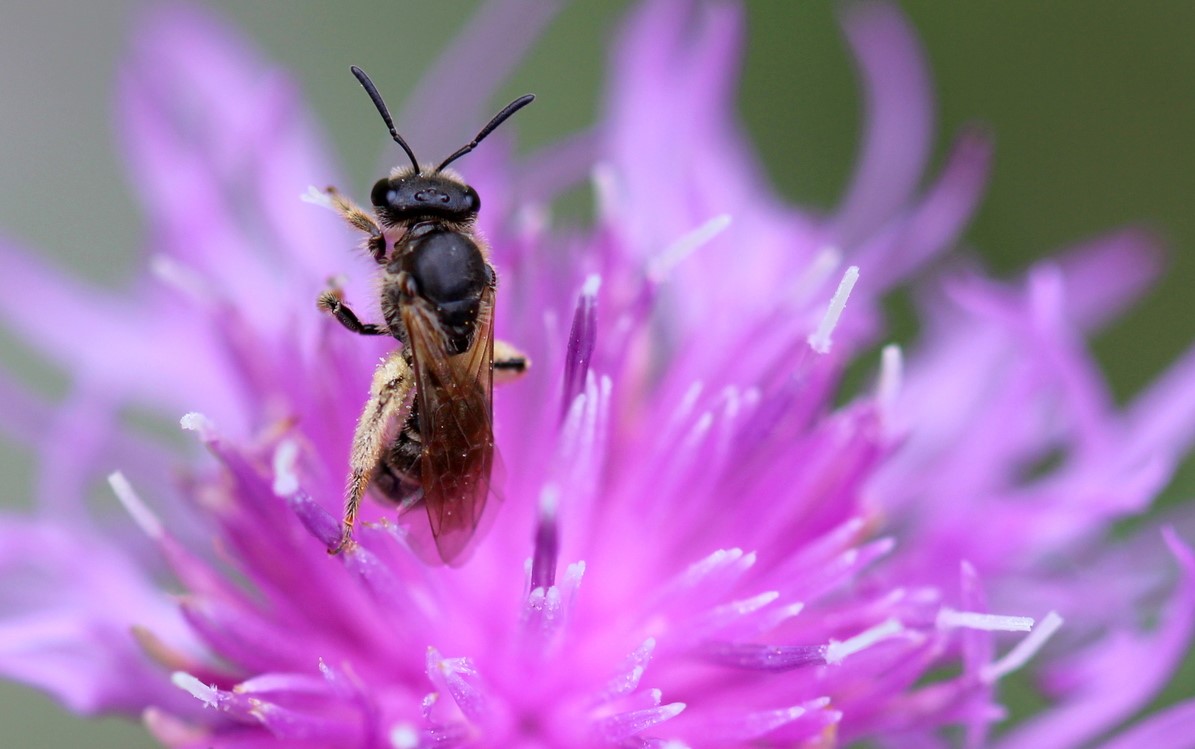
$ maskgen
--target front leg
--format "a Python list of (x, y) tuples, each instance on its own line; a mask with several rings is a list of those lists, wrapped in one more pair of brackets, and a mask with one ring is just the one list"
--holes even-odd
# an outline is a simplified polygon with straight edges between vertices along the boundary
[(317, 299), (317, 305), (320, 310), (333, 315), (346, 328), (352, 332), (364, 335), (389, 335), (391, 331), (385, 326), (362, 323), (354, 312), (343, 302), (343, 292), (336, 288), (323, 291)]
[[(369, 238), (366, 243), (371, 255), (378, 264), (383, 265), (387, 263), (386, 252), (387, 248), (384, 233), (373, 217), (342, 194), (333, 186), (328, 186), (323, 192), (327, 200), (326, 205), (341, 215), (351, 226), (368, 234)], [(319, 193), (313, 187), (310, 193)]]

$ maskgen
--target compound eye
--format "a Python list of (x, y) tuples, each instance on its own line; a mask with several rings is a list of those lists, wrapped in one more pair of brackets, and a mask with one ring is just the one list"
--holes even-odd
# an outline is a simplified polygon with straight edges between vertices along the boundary
[(475, 213), (479, 212), (480, 206), (480, 198), (477, 192), (470, 186), (466, 186), (462, 202), (464, 210), (471, 213)]
[(393, 186), (388, 178), (383, 178), (376, 183), (372, 189), (371, 196), (371, 202), (374, 206), (381, 207), (389, 207), (392, 202), (392, 197), (396, 194)]

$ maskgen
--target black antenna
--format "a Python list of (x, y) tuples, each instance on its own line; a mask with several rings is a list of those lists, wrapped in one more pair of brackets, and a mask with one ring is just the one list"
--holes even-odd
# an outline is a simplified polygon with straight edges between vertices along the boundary
[(366, 73), (356, 66), (351, 66), (351, 70), (373, 102), (388, 128), (395, 142), (400, 145), (408, 156), (414, 168), (414, 173), (417, 175), (421, 173), (419, 165), (410, 147), (398, 133), (386, 106), (375, 86)]
[(487, 136), (513, 114), (533, 101), (535, 97), (531, 94), (527, 94), (513, 101), (497, 114), (491, 120), (478, 134), (471, 142), (451, 155), (436, 168), (436, 172), (443, 170), (447, 165), (471, 151)]

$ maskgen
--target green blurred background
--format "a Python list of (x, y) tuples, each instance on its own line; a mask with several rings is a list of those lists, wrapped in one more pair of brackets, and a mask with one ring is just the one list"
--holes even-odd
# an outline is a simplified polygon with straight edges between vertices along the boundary
[[(1195, 44), (1195, 3), (1006, 0), (998, 3), (909, 0), (902, 4), (921, 33), (939, 94), (939, 157), (951, 134), (968, 121), (986, 121), (997, 136), (997, 158), (988, 196), (967, 236), (991, 266), (1006, 275), (1058, 247), (1133, 221), (1152, 225), (1171, 243), (1168, 271), (1155, 293), (1094, 341), (1119, 399), (1142, 387), (1195, 339), (1189, 289), (1195, 282)], [(112, 131), (114, 79), (132, 22), (148, 3), (118, 0), (87, 6), (65, 0), (5, 3), (0, 15), (0, 235), (33, 248), (105, 286), (118, 287), (130, 271), (143, 222), (131, 200)], [(332, 139), (357, 194), (373, 183), (381, 155), (394, 151), (346, 68), (357, 63), (378, 77), (393, 107), (477, 3), (328, 2), (213, 2), (300, 82)], [(748, 45), (739, 111), (779, 191), (795, 201), (829, 209), (840, 193), (853, 166), (859, 110), (855, 77), (835, 20), (837, 5), (819, 0), (753, 0), (748, 3)], [(540, 95), (533, 115), (519, 119), (520, 142), (528, 146), (548, 143), (592, 122), (600, 99), (607, 48), (627, 2), (578, 0), (562, 10), (501, 93), (505, 96), (531, 90)], [(113, 719), (85, 722), (70, 719), (48, 700), (21, 687), (0, 683), (0, 735), (4, 746), (152, 747), (139, 727)], [(22, 506), (29, 486), (28, 451), (2, 442), (0, 460), (4, 505)], [(43, 371), (9, 333), (0, 331), (0, 352), (6, 365), (31, 373)], [(1168, 492), (1168, 499), (1195, 497), (1195, 473), (1189, 464)], [(1188, 667), (1168, 695), (1191, 693), (1195, 669)]]

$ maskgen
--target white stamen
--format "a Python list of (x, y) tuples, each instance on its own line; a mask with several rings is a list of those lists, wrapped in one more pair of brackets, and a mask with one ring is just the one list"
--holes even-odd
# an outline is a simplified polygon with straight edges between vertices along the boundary
[(701, 617), (701, 633), (721, 629), (734, 621), (749, 615), (767, 606), (779, 598), (780, 594), (778, 591), (768, 591), (752, 597), (738, 600), (713, 608)]
[(773, 629), (782, 623), (800, 614), (805, 605), (802, 601), (775, 608), (769, 613), (760, 618), (760, 622), (756, 631), (761, 633)]
[(591, 174), (591, 182), (594, 191), (597, 217), (602, 220), (613, 221), (618, 214), (622, 202), (620, 186), (613, 167), (606, 163), (598, 163), (593, 168)]
[(646, 273), (648, 279), (657, 284), (663, 283), (672, 269), (727, 228), (731, 222), (730, 214), (720, 214), (679, 238), (657, 255), (648, 261)]
[(218, 693), (215, 688), (204, 684), (192, 675), (184, 672), (173, 672), (171, 676), (171, 683), (187, 692), (204, 703), (206, 707), (215, 707), (218, 703)]
[(975, 612), (959, 611), (948, 608), (944, 608), (939, 611), (936, 621), (937, 626), (942, 629), (961, 628), (990, 631), (1008, 631), (1031, 632), (1035, 620), (1031, 617), (998, 615)]
[(159, 254), (153, 256), (150, 260), (150, 269), (152, 274), (165, 284), (181, 292), (190, 298), (200, 300), (210, 299), (212, 295), (210, 288), (203, 278), (193, 270), (170, 256)]
[(541, 491), (539, 505), (539, 512), (541, 520), (547, 522), (551, 522), (555, 520), (557, 510), (559, 502), (560, 494), (559, 488), (553, 484), (548, 484)]
[(540, 204), (526, 204), (515, 213), (514, 223), (518, 232), (522, 237), (531, 238), (540, 236), (546, 229), (550, 219), (550, 214), (547, 208)]
[(567, 606), (572, 606), (576, 599), (576, 593), (580, 586), (585, 569), (585, 561), (578, 561), (580, 562), (570, 563), (566, 568), (562, 579), (558, 582), (558, 586)]
[(890, 411), (900, 391), (903, 378), (903, 357), (901, 348), (894, 344), (884, 346), (881, 356), (881, 364), (877, 388), (876, 397), (881, 409), (885, 411)]
[(1061, 626), (1064, 620), (1057, 612), (1051, 611), (1043, 619), (1033, 631), (1014, 647), (1002, 658), (988, 665), (982, 670), (980, 675), (983, 680), (989, 682), (995, 681), (1025, 665), (1044, 645), (1048, 640)]
[(578, 587), (585, 571), (587, 564), (583, 561), (578, 561), (567, 566), (561, 585), (567, 589), (574, 589)]
[[(679, 587), (686, 590), (694, 588), (713, 572), (724, 570), (743, 557), (743, 549), (737, 548), (720, 549), (713, 552), (706, 557), (691, 564), (678, 579)], [(754, 564), (754, 554), (750, 562)]]
[(299, 450), (296, 441), (292, 439), (282, 441), (277, 447), (273, 457), (274, 480), (273, 485), (273, 492), (280, 497), (289, 497), (297, 492), (299, 488), (299, 482), (295, 467)]
[(528, 608), (532, 610), (542, 610), (544, 607), (544, 599), (546, 594), (544, 587), (540, 586), (532, 589), (528, 597)]
[(687, 388), (678, 406), (671, 411), (669, 421), (664, 430), (665, 436), (663, 443), (670, 443), (679, 427), (688, 420), (690, 414), (695, 407), (704, 390), (704, 384), (699, 380), (694, 380)]
[(819, 251), (805, 271), (796, 280), (791, 293), (792, 298), (799, 302), (803, 302), (811, 297), (814, 292), (819, 289), (832, 272), (839, 267), (842, 261), (842, 253), (835, 247), (826, 247)]
[(419, 745), (420, 739), (420, 735), (417, 729), (411, 723), (401, 723), (393, 727), (389, 735), (390, 745), (396, 749), (416, 749)]
[(840, 664), (846, 657), (866, 649), (881, 641), (902, 633), (904, 629), (900, 622), (894, 619), (889, 619), (884, 622), (842, 642), (833, 640), (826, 646), (825, 659), (828, 664)]
[(591, 274), (587, 276), (580, 293), (584, 296), (595, 297), (600, 289), (602, 280), (600, 274)]
[(214, 423), (204, 415), (197, 412), (190, 412), (181, 417), (179, 426), (185, 430), (194, 431), (198, 433), (201, 439), (208, 441), (214, 436)]
[(763, 607), (771, 603), (780, 597), (779, 591), (767, 591), (754, 596), (732, 602), (729, 606), (738, 613), (745, 614), (750, 613)]
[(314, 185), (310, 185), (305, 193), (299, 194), (299, 199), (304, 202), (326, 208), (330, 210), (335, 210), (332, 204), (331, 199), (326, 191), (318, 189)]
[(625, 662), (626, 671), (618, 674), (607, 684), (600, 699), (603, 703), (633, 693), (638, 687), (657, 643), (654, 638), (649, 637), (637, 648), (626, 657)]
[(807, 338), (810, 347), (817, 353), (822, 354), (828, 353), (831, 347), (831, 335), (840, 318), (850, 294), (859, 276), (859, 266), (850, 266), (845, 272), (841, 281), (830, 302), (829, 306), (816, 331)]
[(122, 473), (114, 472), (108, 476), (108, 482), (120, 502), (135, 522), (147, 536), (154, 539), (161, 538), (163, 531), (161, 523), (153, 513), (141, 500)]
[[(532, 607), (542, 611), (544, 618), (544, 623), (548, 624), (559, 618), (562, 610), (562, 602), (561, 593), (558, 587), (554, 585), (545, 590), (541, 588), (537, 588), (532, 595)], [(541, 601), (535, 601), (535, 592), (541, 593)]]
[(693, 447), (697, 446), (710, 430), (714, 419), (713, 413), (709, 411), (704, 411), (698, 418), (690, 429), (686, 439), (685, 447)]

